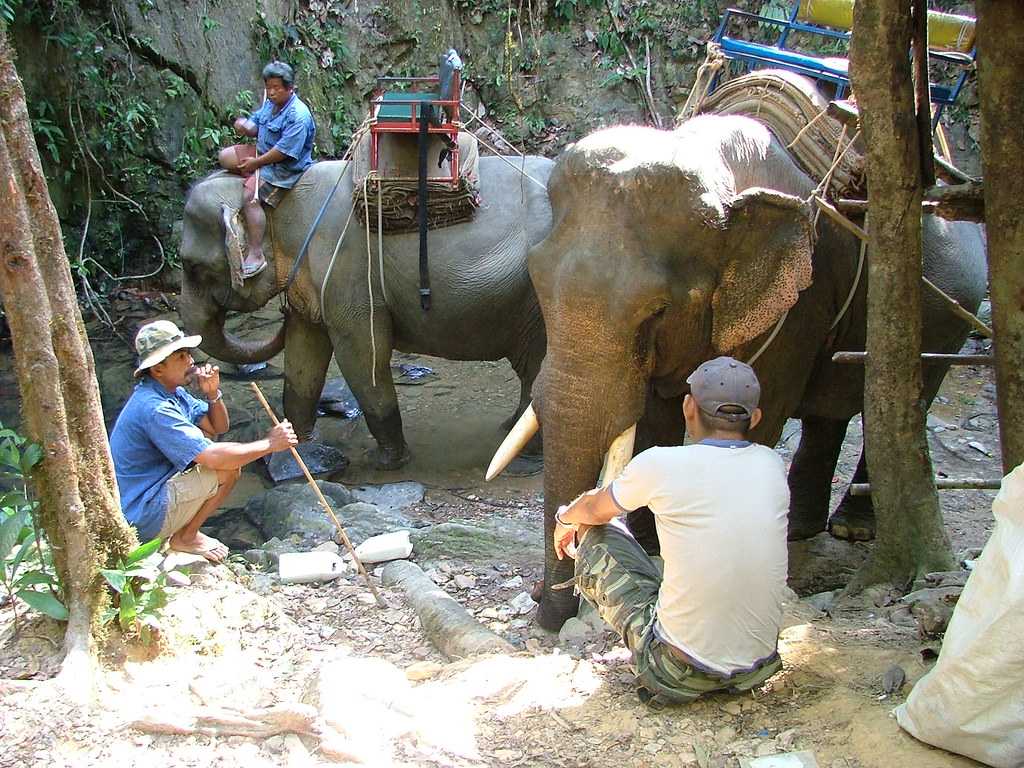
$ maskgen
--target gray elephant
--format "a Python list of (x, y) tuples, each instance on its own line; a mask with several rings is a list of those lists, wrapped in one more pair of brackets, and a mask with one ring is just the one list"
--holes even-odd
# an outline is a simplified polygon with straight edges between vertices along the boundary
[[(484, 157), (479, 166), (481, 205), (472, 221), (429, 232), (430, 276), (434, 304), (428, 312), (419, 308), (418, 233), (383, 236), (383, 258), (379, 263), (376, 234), (368, 242), (363, 223), (355, 217), (337, 251), (336, 245), (352, 206), (352, 173), (345, 173), (310, 243), (308, 253), (288, 294), (284, 324), (273, 338), (255, 342), (239, 340), (224, 329), (226, 311), (256, 311), (283, 291), (288, 273), (317, 214), (346, 167), (344, 160), (314, 164), (270, 215), (263, 248), (272, 263), (264, 272), (233, 289), (228, 254), (244, 253), (242, 229), (231, 217), (242, 205), (242, 179), (223, 173), (216, 173), (194, 186), (186, 201), (181, 253), (184, 270), (179, 312), (188, 331), (203, 334), (203, 350), (223, 361), (242, 363), (266, 360), (285, 349), (284, 412), (302, 439), (310, 437), (315, 423), (315, 411), (332, 353), (365, 414), (367, 426), (377, 442), (375, 461), (380, 468), (397, 468), (409, 458), (390, 367), (392, 349), (462, 360), (509, 360), (521, 381), (522, 395), (517, 414), (528, 403), (530, 387), (545, 353), (544, 325), (527, 271), (526, 252), (547, 234), (551, 221), (545, 184), (553, 163), (539, 156), (505, 162), (499, 157)], [(519, 166), (539, 185), (522, 176)]]
[[(807, 199), (815, 186), (763, 124), (745, 117), (699, 116), (671, 132), (639, 127), (617, 127), (594, 133), (565, 151), (548, 181), (554, 219), (551, 234), (529, 252), (529, 269), (541, 304), (548, 335), (547, 354), (534, 388), (534, 407), (544, 428), (546, 535), (545, 586), (538, 619), (543, 626), (557, 627), (576, 610), (572, 590), (549, 589), (571, 577), (572, 562), (555, 560), (551, 545), (554, 510), (594, 484), (612, 438), (636, 425), (637, 451), (653, 444), (679, 444), (683, 437), (681, 398), (688, 390), (685, 380), (700, 362), (724, 353), (751, 360), (762, 383), (764, 417), (753, 437), (774, 446), (788, 417), (801, 418), (804, 432), (789, 475), (792, 493), (791, 536), (808, 536), (825, 529), (832, 475), (847, 423), (862, 407), (863, 369), (831, 363), (832, 351), (865, 349), (865, 278), (855, 285), (859, 252), (857, 239), (822, 216), (815, 227)], [(925, 218), (925, 273), (963, 306), (973, 310), (984, 295), (987, 280), (983, 243), (977, 225)], [(925, 294), (924, 349), (936, 352), (957, 352), (969, 329), (930, 294)], [(925, 395), (932, 399), (945, 371), (927, 368)], [(628, 520), (640, 536), (652, 533), (649, 513)], [(852, 291), (852, 304), (832, 328)]]

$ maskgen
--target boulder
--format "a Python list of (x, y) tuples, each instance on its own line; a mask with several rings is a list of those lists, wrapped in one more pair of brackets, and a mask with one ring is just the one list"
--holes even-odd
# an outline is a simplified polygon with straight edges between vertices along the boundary
[(398, 512), (423, 500), (425, 492), (424, 486), (417, 482), (408, 481), (381, 485), (369, 485), (353, 486), (350, 490), (355, 500), (367, 503), (389, 512)]
[[(246, 508), (246, 515), (257, 524), (266, 538), (274, 537), (286, 540), (293, 536), (299, 550), (309, 550), (325, 542), (334, 540), (337, 532), (334, 523), (323, 509), (312, 489), (307, 485), (290, 485), (273, 489), (258, 497), (252, 498)], [(410, 522), (401, 514), (358, 501), (344, 485), (318, 480), (318, 486), (332, 507), (354, 546), (372, 536), (410, 527)]]
[(443, 557), (478, 565), (488, 565), (495, 562), (537, 562), (543, 559), (543, 543), (539, 525), (495, 518), (477, 522), (450, 522), (438, 524), (429, 528), (412, 531), (412, 539), (418, 560), (427, 563), (437, 562)]

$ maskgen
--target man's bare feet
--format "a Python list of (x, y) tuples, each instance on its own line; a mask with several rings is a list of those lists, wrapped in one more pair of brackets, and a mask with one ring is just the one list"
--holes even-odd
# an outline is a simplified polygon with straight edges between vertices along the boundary
[(211, 562), (216, 563), (222, 562), (229, 552), (228, 548), (218, 540), (198, 531), (193, 539), (185, 539), (180, 531), (172, 536), (168, 545), (170, 549), (177, 551), (200, 555)]

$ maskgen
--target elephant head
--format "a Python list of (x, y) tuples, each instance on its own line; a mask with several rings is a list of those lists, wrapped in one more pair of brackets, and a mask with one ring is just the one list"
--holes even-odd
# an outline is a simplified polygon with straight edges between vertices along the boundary
[[(200, 182), (191, 190), (185, 206), (181, 250), (183, 276), (179, 307), (182, 322), (190, 333), (197, 333), (203, 336), (202, 349), (216, 358), (234, 363), (266, 361), (280, 352), (284, 345), (284, 325), (271, 339), (260, 341), (244, 341), (227, 332), (224, 324), (227, 311), (251, 312), (261, 308), (284, 288), (273, 264), (259, 275), (242, 283), (238, 271), (244, 249), (244, 227), (236, 213), (242, 208), (242, 184), (238, 177), (218, 172)], [(264, 251), (273, 259), (269, 248)]]
[[(577, 608), (569, 590), (551, 592), (549, 587), (571, 577), (571, 562), (555, 560), (550, 544), (554, 510), (595, 485), (604, 453), (615, 437), (643, 418), (652, 398), (678, 398), (687, 391), (685, 378), (701, 361), (722, 353), (743, 357), (757, 337), (770, 330), (811, 282), (812, 232), (808, 207), (800, 197), (771, 190), (772, 138), (766, 129), (744, 118), (697, 118), (673, 133), (638, 127), (616, 127), (595, 133), (569, 148), (559, 160), (548, 184), (555, 222), (550, 235), (529, 253), (529, 267), (547, 325), (547, 355), (534, 389), (535, 410), (544, 428), (546, 533), (545, 587), (538, 620), (547, 627), (558, 627)], [(682, 412), (674, 415), (682, 437)]]

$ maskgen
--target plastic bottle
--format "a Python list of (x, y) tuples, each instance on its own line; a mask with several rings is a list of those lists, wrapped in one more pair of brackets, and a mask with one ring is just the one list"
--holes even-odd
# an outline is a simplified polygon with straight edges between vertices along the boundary
[(333, 552), (311, 551), (312, 552), (282, 553), (279, 558), (279, 575), (281, 583), (290, 584), (333, 580), (341, 575), (348, 567), (345, 561)]
[(355, 548), (356, 555), (364, 563), (374, 563), (407, 558), (411, 554), (413, 547), (409, 537), (409, 530), (401, 530), (372, 537), (364, 541)]

